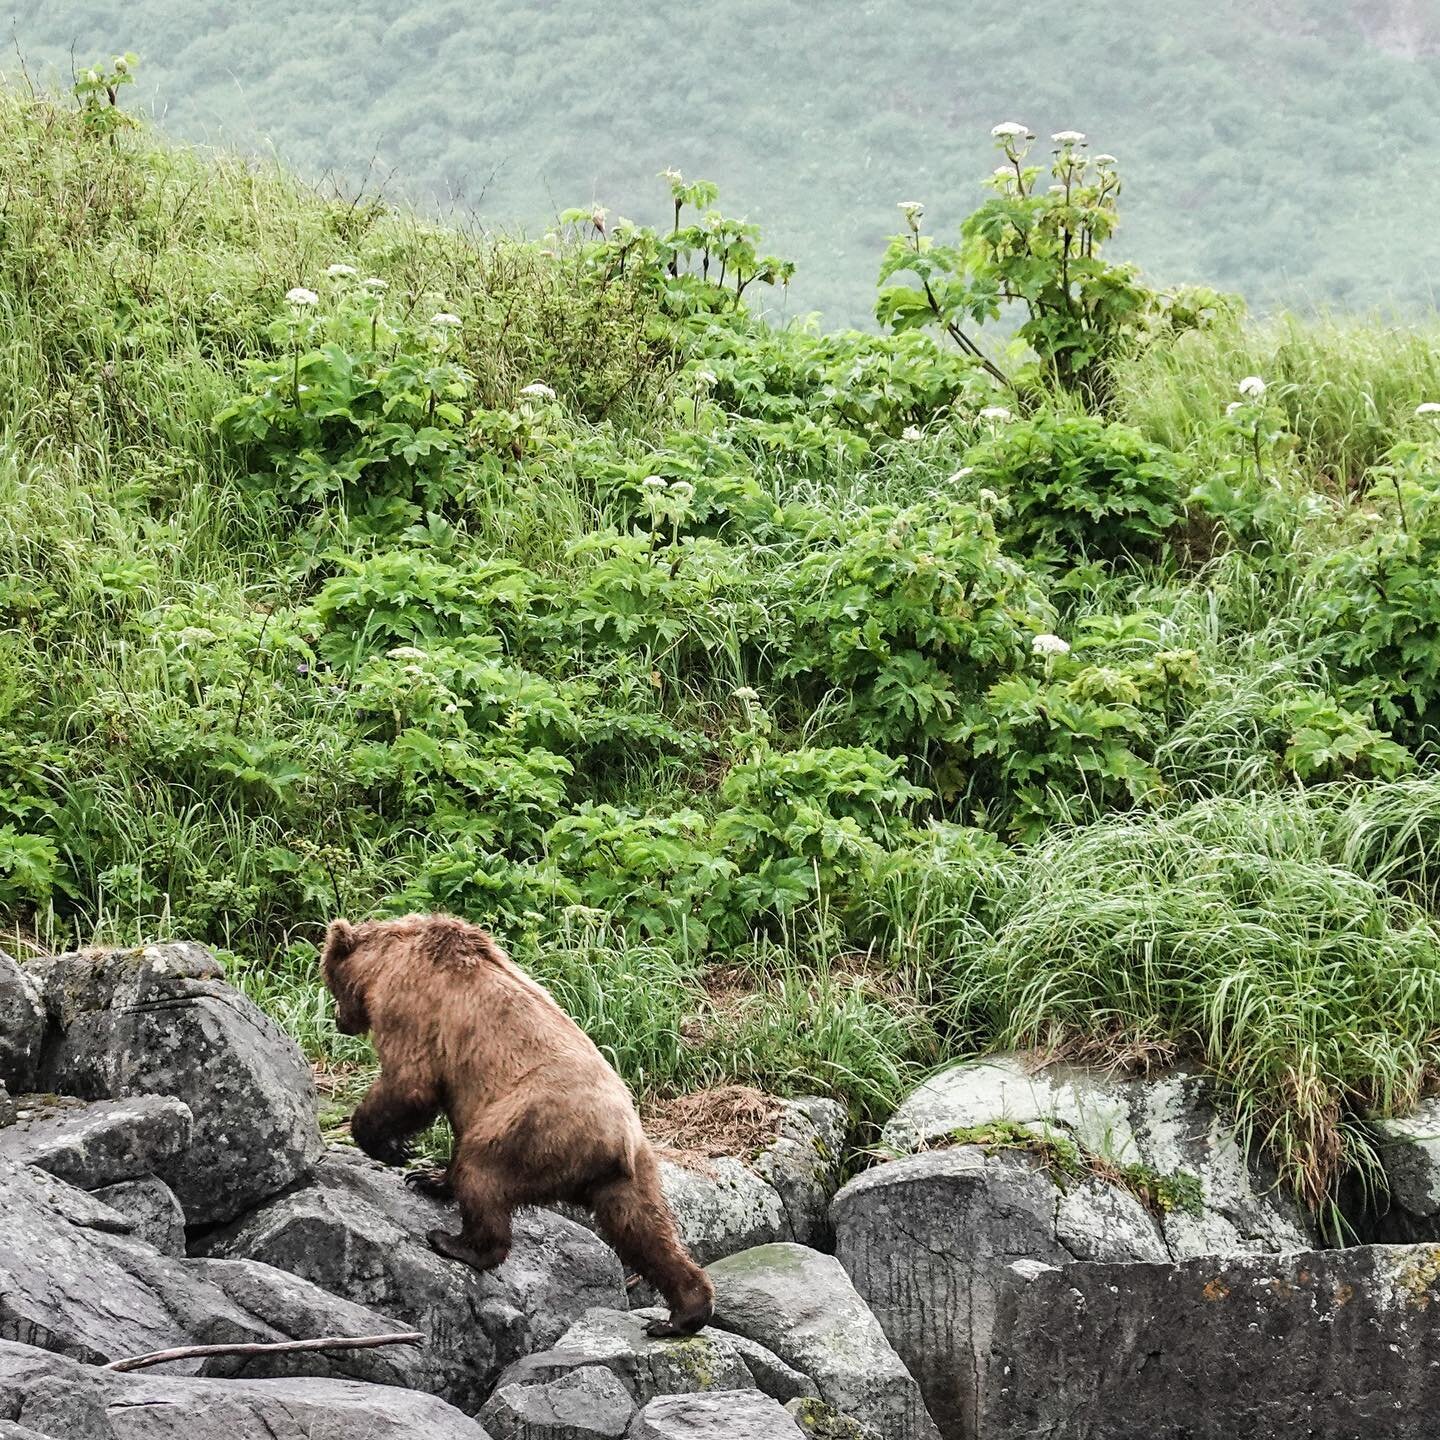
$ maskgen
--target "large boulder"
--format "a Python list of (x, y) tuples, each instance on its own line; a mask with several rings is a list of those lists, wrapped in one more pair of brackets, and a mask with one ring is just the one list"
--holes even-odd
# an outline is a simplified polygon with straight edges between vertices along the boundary
[(182, 1157), (191, 1142), (193, 1127), (191, 1108), (176, 1098), (154, 1095), (139, 1095), (125, 1100), (84, 1101), (59, 1097), (21, 1097), (14, 1124), (0, 1131), (0, 1163), (30, 1164), (82, 1189), (91, 1190), (154, 1173)]
[(657, 1397), (644, 1408), (631, 1434), (635, 1440), (803, 1440), (803, 1433), (794, 1419), (774, 1399), (749, 1391), (707, 1393)]
[(259, 1381), (183, 1377), (156, 1371), (122, 1373), (100, 1370), (24, 1345), (0, 1342), (0, 1422), (19, 1427), (18, 1440), (27, 1432), (54, 1440), (489, 1440), (482, 1426), (433, 1396), (405, 1390), (326, 1378), (275, 1378)]
[(997, 1293), (1010, 1263), (1019, 1256), (1055, 1264), (1077, 1260), (1158, 1260), (1167, 1258), (1157, 1220), (1131, 1194), (1095, 1180), (1066, 1180), (1062, 1187), (1039, 1155), (1016, 1149), (992, 1154), (974, 1145), (923, 1153), (876, 1167), (849, 1182), (834, 1204), (837, 1258), (922, 1392), (928, 1412), (949, 1439), (977, 1437), (977, 1413), (994, 1323)]
[[(162, 1254), (131, 1234), (132, 1222), (90, 1195), (35, 1169), (0, 1166), (0, 1211), (4, 1227), (0, 1253), (0, 1336), (95, 1364), (186, 1344), (268, 1343), (327, 1335), (364, 1336), (406, 1328), (388, 1317), (329, 1294), (295, 1276), (258, 1264), (182, 1259)], [(437, 1389), (440, 1377), (427, 1352), (409, 1347), (187, 1362), (187, 1370), (211, 1373), (339, 1375), (427, 1389)]]
[(30, 1089), (37, 1076), (46, 1029), (46, 1013), (37, 986), (10, 955), (0, 950), (0, 1085), (17, 1094)]
[[(759, 1344), (712, 1327), (690, 1337), (659, 1339), (647, 1335), (646, 1322), (663, 1312), (594, 1309), (577, 1321), (551, 1349), (524, 1357), (505, 1372), (481, 1417), (502, 1435), (501, 1410), (517, 1411), (521, 1392), (542, 1391), (547, 1395), (564, 1380), (573, 1386), (576, 1372), (602, 1369), (615, 1377), (638, 1408), (658, 1395), (698, 1393), (710, 1390), (754, 1389), (780, 1402), (819, 1396), (815, 1383)], [(547, 1401), (538, 1395), (527, 1400), (523, 1408), (537, 1414)]]
[(788, 1238), (810, 1247), (825, 1247), (832, 1237), (829, 1208), (840, 1183), (847, 1136), (847, 1116), (843, 1107), (833, 1100), (817, 1097), (805, 1097), (784, 1102), (776, 1138), (754, 1159), (752, 1168), (780, 1197), (788, 1222)]
[(934, 1440), (938, 1433), (923, 1403), (920, 1389), (836, 1258), (790, 1243), (765, 1245), (710, 1265), (716, 1292), (715, 1323), (760, 1344), (815, 1382), (821, 1397), (846, 1414), (877, 1429), (892, 1440)]
[(980, 1431), (989, 1440), (1060, 1436), (1068, 1440), (1113, 1440), (1117, 1437), (1182, 1437), (1186, 1440), (1287, 1440), (1298, 1435), (1320, 1440), (1430, 1440), (1440, 1396), (1440, 1247), (1419, 1245), (1148, 1263), (1020, 1267), (1002, 1293)]
[(1186, 1178), (1199, 1189), (1199, 1207), (1175, 1206), (1158, 1217), (1166, 1253), (1173, 1258), (1206, 1254), (1275, 1253), (1310, 1247), (1316, 1240), (1313, 1227), (1277, 1185), (1274, 1173), (1259, 1158), (1245, 1153), (1203, 1076), (1179, 1069), (1154, 1077), (1127, 1079), (1065, 1065), (1037, 1066), (1024, 1056), (1008, 1055), (957, 1064), (929, 1079), (903, 1102), (882, 1133), (881, 1147), (901, 1156), (951, 1143), (955, 1137), (1000, 1126), (1070, 1141), (1091, 1158), (1113, 1167), (1133, 1167), (1157, 1180)]
[(425, 1236), (432, 1227), (459, 1229), (453, 1208), (410, 1191), (398, 1171), (371, 1163), (354, 1152), (334, 1152), (318, 1166), (310, 1182), (269, 1202), (237, 1224), (208, 1237), (198, 1248), (212, 1257), (255, 1259), (302, 1277), (336, 1295), (391, 1316), (428, 1335), (427, 1359), (437, 1368), (436, 1390), (467, 1411), (479, 1409), (501, 1369), (521, 1356), (551, 1345), (590, 1307), (624, 1307), (623, 1273), (614, 1253), (588, 1230), (549, 1211), (521, 1211), (515, 1218), (515, 1244), (506, 1263), (485, 1275), (434, 1252)]
[(91, 1098), (126, 1098), (144, 1094), (173, 1096), (189, 1105), (195, 1119), (191, 1149), (157, 1170), (180, 1199), (191, 1227), (231, 1220), (306, 1175), (324, 1149), (316, 1121), (313, 1079), (295, 1043), (251, 1002), (225, 983), (222, 970), (211, 954), (198, 945), (176, 944), (125, 950), (82, 952), (29, 961), (26, 972), (39, 989), (51, 1031), (40, 1066), (39, 1083), (49, 1090)]

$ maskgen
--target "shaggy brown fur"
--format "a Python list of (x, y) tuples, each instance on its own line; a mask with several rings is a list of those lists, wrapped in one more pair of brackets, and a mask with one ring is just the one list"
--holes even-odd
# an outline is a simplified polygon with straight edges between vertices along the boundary
[(685, 1250), (660, 1187), (657, 1165), (627, 1087), (581, 1029), (480, 928), (447, 916), (410, 916), (355, 925), (337, 919), (329, 926), (322, 963), (324, 978), (337, 1004), (337, 1025), (346, 1034), (372, 1033), (382, 1072), (353, 1115), (351, 1134), (364, 1152), (391, 1165), (406, 1163), (409, 1140), (444, 1110), (455, 1134), (454, 1150), (447, 1174), (419, 1186), (431, 1193), (452, 1193), (461, 1208), (462, 1233), (429, 1232), (435, 1250), (485, 1271), (503, 1262), (511, 1249), (511, 1213), (517, 1206), (566, 1201), (591, 1210), (599, 1230), (626, 1264), (652, 1283), (670, 1303), (670, 1320), (652, 1322), (652, 1334), (690, 1334), (707, 1324), (714, 1304), (712, 1283)]

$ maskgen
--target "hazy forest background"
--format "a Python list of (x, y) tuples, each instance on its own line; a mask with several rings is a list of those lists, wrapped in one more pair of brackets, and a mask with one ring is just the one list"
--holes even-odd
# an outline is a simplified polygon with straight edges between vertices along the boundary
[(1440, 7), (1432, 0), (1035, 0), (1022, 7), (954, 0), (855, 0), (613, 4), (606, 0), (314, 0), (300, 11), (286, 0), (24, 0), (12, 17), (13, 39), (38, 80), (68, 81), (70, 68), (125, 43), (146, 61), (130, 108), (151, 111), (170, 136), (273, 153), (304, 175), (476, 215), (488, 224), (540, 233), (560, 208), (597, 202), (640, 223), (658, 223), (665, 193), (653, 177), (668, 165), (718, 181), (728, 211), (760, 223), (770, 248), (799, 262), (787, 313), (821, 309), (828, 324), (870, 324), (875, 268), (901, 199), (924, 200), (932, 233), (948, 234), (979, 200), (992, 124), (1019, 118), (1041, 133), (1075, 125), (1121, 159), (1126, 174), (1125, 252), (1167, 283), (1200, 282), (1243, 293), (1253, 309), (1300, 305), (1429, 307), (1440, 250), (1440, 188), (1433, 183), (1435, 118), (1440, 109)]

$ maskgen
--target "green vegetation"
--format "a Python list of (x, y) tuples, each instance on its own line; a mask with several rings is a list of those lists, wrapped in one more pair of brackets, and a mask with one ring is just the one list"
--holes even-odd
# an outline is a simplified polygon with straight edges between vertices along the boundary
[(563, 205), (597, 203), (642, 222), (665, 218), (653, 176), (668, 164), (718, 181), (734, 209), (760, 225), (775, 250), (800, 262), (788, 313), (821, 308), (829, 325), (871, 324), (874, 274), (901, 199), (926, 201), (934, 233), (950, 238), (984, 193), (974, 181), (992, 166), (986, 135), (996, 121), (1024, 120), (1043, 135), (1076, 125), (1126, 162), (1124, 248), (1153, 275), (1243, 292), (1253, 305), (1431, 306), (1435, 256), (1420, 239), (1440, 229), (1430, 150), (1440, 49), (1435, 10), (1423, 0), (1217, 0), (1189, 9), (1148, 0), (1113, 0), (1102, 9), (1068, 0), (1033, 0), (1023, 8), (915, 0), (903, 8), (838, 0), (821, 7), (750, 0), (712, 6), (474, 0), (311, 0), (300, 14), (284, 0), (202, 5), (182, 0), (47, 0), (12, 7), (11, 32), (36, 80), (68, 84), (72, 65), (129, 44), (147, 60), (129, 106), (153, 109), (173, 136), (276, 156), (310, 179), (476, 213), (488, 224), (545, 232)]
[[(193, 936), (225, 950), (235, 978), (333, 1065), (365, 1061), (365, 1046), (335, 1034), (314, 961), (326, 918), (442, 907), (493, 927), (647, 1095), (730, 1082), (841, 1094), (867, 1120), (940, 1061), (1019, 1041), (1125, 1061), (1187, 1057), (1227, 1084), (1237, 1120), (1316, 1206), (1369, 1154), (1363, 1115), (1405, 1107), (1440, 1070), (1440, 887), (1433, 859), (1440, 791), (1430, 743), (1440, 683), (1435, 332), (1245, 320), (1219, 296), (1159, 292), (1081, 239), (1120, 172), (1062, 137), (1050, 159), (1073, 189), (1036, 209), (996, 176), (979, 249), (936, 255), (913, 207), (888, 253), (936, 265), (938, 311), (888, 296), (889, 335), (774, 327), (750, 306), (789, 274), (705, 184), (671, 174), (660, 225), (637, 228), (574, 211), (548, 245), (472, 236), (375, 205), (320, 200), (282, 174), (166, 148), (123, 119), (125, 61), (63, 102), (0, 91), (0, 901), (20, 944)], [(1007, 268), (1032, 224), (1049, 236), (998, 289), (1070, 317), (994, 363), (984, 267)]]
[(1177, 1210), (1200, 1216), (1204, 1211), (1204, 1186), (1198, 1175), (1183, 1169), (1165, 1173), (1138, 1163), (1120, 1163), (1109, 1157), (1088, 1152), (1063, 1130), (1008, 1121), (999, 1121), (953, 1131), (946, 1139), (946, 1145), (981, 1147), (989, 1156), (1009, 1151), (1036, 1156), (1059, 1188), (1097, 1178), (1126, 1189), (1159, 1217)]

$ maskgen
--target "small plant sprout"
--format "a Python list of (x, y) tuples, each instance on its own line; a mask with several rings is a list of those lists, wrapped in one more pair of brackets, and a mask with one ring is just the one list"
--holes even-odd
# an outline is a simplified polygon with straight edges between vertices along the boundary
[(922, 202), (914, 201), (903, 201), (898, 203), (898, 207), (904, 216), (908, 227), (912, 233), (918, 234), (920, 226), (920, 220), (924, 212), (924, 206)]
[(76, 78), (72, 91), (80, 107), (80, 121), (85, 133), (100, 138), (108, 138), (114, 146), (117, 130), (135, 123), (117, 107), (119, 87), (134, 82), (133, 72), (139, 58), (130, 52), (112, 58), (107, 69), (103, 63), (86, 69)]

